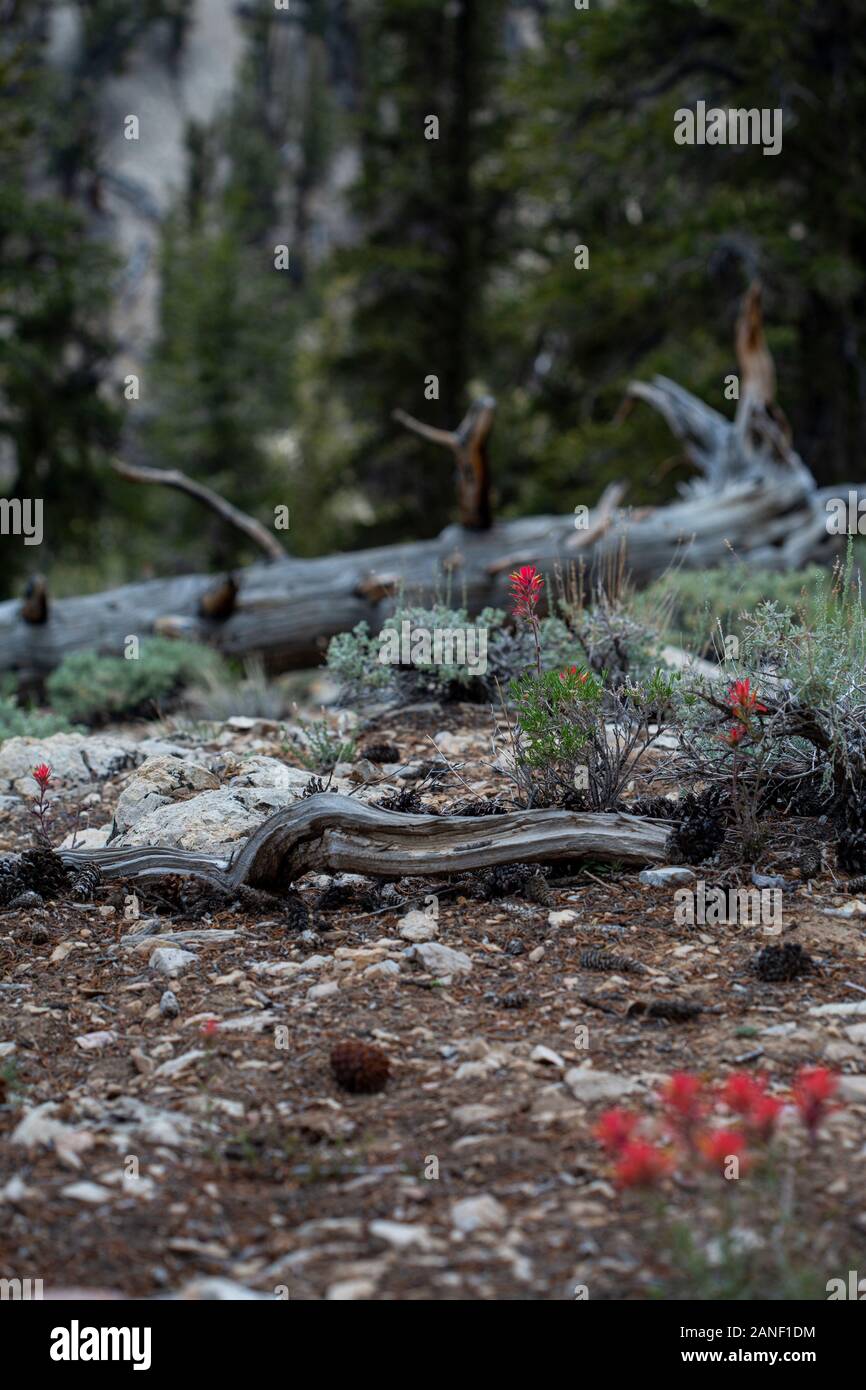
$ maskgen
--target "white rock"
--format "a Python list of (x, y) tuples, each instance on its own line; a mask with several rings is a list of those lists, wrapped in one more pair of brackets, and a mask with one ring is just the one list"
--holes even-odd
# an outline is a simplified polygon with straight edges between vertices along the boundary
[(19, 1123), (11, 1135), (11, 1142), (21, 1144), (30, 1147), (39, 1144), (51, 1145), (58, 1139), (68, 1136), (74, 1132), (71, 1127), (52, 1117), (58, 1107), (56, 1102), (46, 1102), (29, 1111)]
[(332, 981), (311, 986), (308, 990), (306, 996), (308, 1000), (317, 1001), (332, 996), (339, 992), (339, 983)]
[(84, 735), (77, 733), (59, 733), (43, 738), (17, 737), (7, 739), (0, 747), (0, 791), (17, 792), (29, 796), (37, 790), (31, 774), (36, 764), (47, 763), (52, 769), (52, 785), (55, 790), (92, 783), (94, 777), (103, 780), (135, 764), (142, 757), (135, 744), (127, 738), (107, 735)]
[(273, 1294), (254, 1291), (241, 1284), (226, 1278), (214, 1277), (201, 1277), (188, 1282), (177, 1292), (166, 1296), (173, 1301), (273, 1301)]
[(552, 927), (564, 927), (576, 924), (580, 920), (579, 915), (574, 909), (562, 909), (564, 910), (550, 911), (548, 914), (548, 924)]
[(465, 1198), (454, 1203), (451, 1209), (452, 1227), (466, 1235), (480, 1229), (502, 1229), (507, 1221), (507, 1211), (496, 1198), (486, 1193), (476, 1197)]
[(642, 871), (639, 876), (639, 881), (647, 885), (664, 887), (695, 882), (696, 877), (693, 871), (683, 866), (661, 866)]
[(219, 780), (211, 770), (195, 761), (169, 756), (150, 757), (138, 768), (128, 781), (117, 802), (114, 818), (116, 830), (121, 834), (131, 829), (146, 815), (192, 794), (219, 788)]
[(189, 966), (197, 962), (198, 958), (194, 953), (181, 949), (167, 946), (155, 948), (149, 960), (149, 968), (157, 973), (170, 976), (180, 973)]
[(238, 787), (216, 791), (206, 791), (185, 801), (167, 804), (142, 816), (135, 825), (113, 842), (113, 847), (159, 846), (216, 853), (235, 848), (238, 840), (245, 839), (272, 814), (295, 803), (298, 798), (295, 791), (252, 787)]
[(426, 970), (439, 977), (451, 976), (470, 973), (473, 967), (470, 957), (464, 953), (437, 943), (427, 942), (413, 945), (406, 950), (405, 954), (407, 958), (419, 964)]
[(78, 1046), (87, 1051), (98, 1051), (116, 1041), (118, 1037), (117, 1032), (112, 1030), (104, 1030), (77, 1036), (75, 1040)]
[(866, 1044), (866, 1022), (847, 1026), (844, 1031), (846, 1035), (852, 1042), (860, 1044)]
[(425, 1226), (380, 1219), (369, 1222), (369, 1233), (383, 1241), (398, 1252), (416, 1247), (426, 1251), (431, 1249), (433, 1244), (428, 1228)]
[(364, 978), (381, 976), (392, 977), (399, 975), (400, 971), (400, 966), (398, 962), (394, 960), (388, 959), (381, 962), (372, 964), (366, 967), (362, 973)]
[(207, 1055), (207, 1051), (203, 1049), (195, 1049), (162, 1063), (153, 1073), (153, 1079), (177, 1076), (187, 1069), (193, 1062)]
[(559, 1054), (544, 1045), (539, 1044), (535, 1047), (530, 1055), (530, 1060), (536, 1062), (542, 1063), (560, 1068), (565, 1068), (565, 1061)]
[(597, 1071), (589, 1067), (571, 1068), (565, 1075), (564, 1080), (575, 1099), (587, 1103), (591, 1103), (600, 1100), (614, 1100), (641, 1090), (640, 1082), (633, 1078), (609, 1072)]
[(833, 1003), (811, 1007), (808, 1011), (809, 1015), (814, 1017), (829, 1016), (857, 1016), (866, 1017), (866, 1000), (853, 1002)]
[(90, 1204), (100, 1204), (112, 1197), (110, 1189), (89, 1181), (80, 1181), (61, 1188), (61, 1196)]
[(438, 934), (438, 928), (436, 920), (430, 914), (413, 909), (402, 918), (399, 924), (399, 934), (402, 939), (415, 943), (425, 942), (435, 939)]
[(866, 1075), (842, 1075), (839, 1079), (839, 1088), (838, 1092), (840, 1100), (855, 1103), (861, 1103), (866, 1101)]
[(70, 832), (61, 843), (59, 848), (64, 849), (76, 848), (82, 849), (105, 848), (112, 832), (112, 827), (108, 825), (103, 827), (90, 827)]
[(355, 1301), (371, 1299), (374, 1294), (376, 1287), (375, 1281), (363, 1278), (359, 1278), (336, 1282), (328, 1288), (325, 1296), (327, 1301)]

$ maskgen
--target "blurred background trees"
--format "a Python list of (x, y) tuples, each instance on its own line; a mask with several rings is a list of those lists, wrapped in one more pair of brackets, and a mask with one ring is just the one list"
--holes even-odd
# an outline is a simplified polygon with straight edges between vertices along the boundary
[[(866, 42), (856, 0), (591, 0), (587, 11), (539, 0), (293, 0), (287, 12), (268, 0), (74, 0), (67, 5), (0, 0), (3, 131), (0, 152), (0, 494), (45, 498), (47, 538), (37, 564), (53, 566), (55, 591), (253, 558), (241, 539), (176, 495), (134, 488), (112, 477), (111, 453), (189, 472), (268, 524), (277, 504), (291, 507), (290, 550), (305, 554), (435, 533), (454, 516), (448, 456), (393, 425), (394, 407), (450, 428), (481, 389), (500, 400), (492, 450), (498, 512), (569, 511), (617, 477), (630, 481), (630, 502), (662, 501), (688, 473), (664, 426), (646, 410), (618, 413), (627, 381), (662, 370), (728, 414), (724, 377), (735, 370), (732, 329), (743, 288), (760, 275), (783, 404), (804, 457), (822, 483), (859, 477), (866, 429), (864, 326)], [(144, 95), (155, 74), (170, 84), (182, 114), (175, 179), (132, 187), (111, 139), (138, 83)], [(783, 108), (783, 149), (675, 146), (674, 111), (702, 100), (716, 107)], [(228, 33), (239, 52), (224, 92), (202, 118), (190, 83)], [(0, 575), (12, 593), (37, 552), (2, 537)], [(128, 204), (143, 208), (155, 249), (149, 260), (118, 228)], [(141, 376), (140, 400), (124, 394), (130, 370)], [(289, 269), (274, 269), (278, 245), (289, 248)], [(588, 247), (589, 268), (575, 269), (577, 246)]]

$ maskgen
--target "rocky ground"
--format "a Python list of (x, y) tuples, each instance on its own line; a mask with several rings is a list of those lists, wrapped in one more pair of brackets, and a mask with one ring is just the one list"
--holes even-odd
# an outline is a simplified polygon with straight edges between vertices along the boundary
[[(103, 884), (92, 902), (35, 901), (0, 912), (0, 1277), (43, 1278), (46, 1293), (72, 1288), (131, 1296), (375, 1299), (571, 1299), (582, 1285), (591, 1298), (710, 1297), (722, 1263), (715, 1234), (726, 1223), (744, 1246), (767, 1247), (760, 1297), (782, 1297), (790, 1270), (779, 1268), (781, 1242), (761, 1233), (767, 1191), (746, 1173), (733, 1197), (717, 1179), (669, 1179), (661, 1219), (656, 1198), (617, 1189), (592, 1130), (600, 1112), (617, 1102), (654, 1114), (660, 1083), (680, 1069), (719, 1083), (733, 1071), (765, 1072), (772, 1091), (784, 1096), (799, 1066), (823, 1063), (841, 1075), (840, 1106), (825, 1124), (821, 1143), (808, 1152), (790, 1113), (783, 1122), (784, 1169), (799, 1155), (792, 1250), (810, 1297), (822, 1297), (826, 1279), (849, 1270), (866, 1240), (866, 906), (824, 868), (811, 884), (795, 876), (792, 853), (803, 827), (782, 823), (760, 869), (786, 879), (783, 942), (799, 943), (812, 961), (808, 972), (788, 981), (762, 980), (753, 965), (767, 939), (758, 925), (676, 926), (671, 885), (641, 882), (638, 871), (592, 864), (548, 880), (549, 893), (479, 898), (476, 883), (337, 881), (311, 875), (297, 885), (310, 921), (252, 904), (216, 903), (176, 885)], [(0, 751), (0, 853), (23, 850), (33, 839), (31, 767), (45, 759), (54, 769), (52, 838), (57, 845), (77, 827), (78, 843), (161, 843), (196, 849), (236, 845), (271, 812), (299, 795), (310, 773), (289, 765), (277, 725), (239, 719), (206, 731), (142, 728), (80, 739), (11, 740)], [(423, 802), (442, 811), (465, 797), (508, 793), (490, 762), (488, 710), (454, 705), (383, 715), (364, 737), (397, 744), (401, 762), (338, 768), (337, 787), (368, 799), (420, 783)], [(347, 1037), (378, 1044), (390, 1058), (391, 1077), (381, 1093), (353, 1095), (338, 1088), (329, 1065), (330, 1048)], [(700, 1275), (671, 1252), (669, 1235), (681, 1219), (705, 1259)], [(656, 1017), (647, 1007), (675, 1000), (699, 1007), (693, 1018)], [(433, 737), (448, 759), (430, 780)]]

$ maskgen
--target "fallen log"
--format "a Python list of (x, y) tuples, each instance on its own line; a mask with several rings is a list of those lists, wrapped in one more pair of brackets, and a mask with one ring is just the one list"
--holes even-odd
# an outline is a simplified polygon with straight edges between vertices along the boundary
[(130, 881), (179, 875), (195, 877), (226, 893), (243, 885), (279, 893), (307, 872), (351, 872), (379, 878), (435, 877), (517, 862), (550, 862), (583, 858), (643, 865), (662, 861), (670, 823), (615, 813), (578, 813), (556, 810), (529, 810), (484, 817), (453, 817), (400, 814), (364, 804), (338, 794), (326, 793), (302, 800), (266, 819), (232, 859), (160, 847), (57, 851), (67, 867), (95, 864), (106, 878)]
[(720, 566), (735, 558), (759, 569), (794, 570), (811, 561), (830, 563), (845, 540), (827, 532), (826, 497), (858, 491), (847, 484), (819, 492), (808, 468), (792, 448), (784, 418), (771, 399), (775, 376), (763, 336), (758, 289), (753, 286), (746, 298), (738, 334), (742, 393), (733, 422), (665, 377), (630, 385), (629, 399), (644, 401), (662, 414), (698, 475), (682, 486), (680, 501), (632, 513), (622, 506), (620, 485), (607, 490), (580, 530), (575, 523), (576, 495), (566, 515), (532, 517), (488, 526), (486, 445), (492, 422), (492, 401), (480, 401), (456, 432), (432, 431), (404, 414), (398, 418), (410, 428), (452, 448), (457, 456), (463, 512), (471, 525), (448, 527), (435, 539), (313, 559), (281, 558), (233, 572), (231, 602), (213, 614), (214, 576), (197, 575), (133, 584), (100, 594), (53, 601), (37, 622), (17, 599), (0, 604), (0, 671), (18, 671), (25, 680), (44, 676), (69, 653), (88, 647), (120, 655), (127, 637), (161, 633), (207, 642), (229, 656), (260, 655), (273, 671), (319, 663), (329, 638), (364, 621), (377, 633), (401, 589), (412, 601), (425, 602), (449, 591), (472, 612), (508, 604), (508, 572), (516, 564), (535, 563), (543, 572), (578, 561), (603, 573), (624, 553), (624, 566), (638, 586), (677, 566), (698, 569)]

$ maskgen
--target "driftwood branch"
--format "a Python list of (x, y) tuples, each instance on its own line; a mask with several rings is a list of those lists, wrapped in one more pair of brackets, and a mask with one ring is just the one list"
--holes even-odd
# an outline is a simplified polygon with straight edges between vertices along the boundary
[(130, 482), (162, 485), (181, 491), (207, 506), (233, 527), (240, 531), (273, 561), (282, 561), (286, 559), (286, 553), (275, 537), (260, 522), (235, 507), (208, 487), (188, 477), (178, 470), (164, 470), (141, 465), (132, 465), (119, 460), (113, 460), (113, 469), (122, 477)]
[(412, 432), (429, 441), (450, 448), (454, 454), (457, 467), (457, 480), (460, 524), (468, 529), (487, 530), (492, 525), (492, 512), (490, 490), (491, 483), (488, 444), (494, 421), (496, 403), (493, 397), (486, 396), (474, 401), (463, 421), (454, 431), (442, 430), (425, 424), (401, 410), (394, 410), (392, 417)]
[(549, 862), (584, 858), (639, 864), (661, 862), (670, 824), (621, 814), (574, 813), (556, 810), (522, 811), (487, 817), (446, 817), (401, 814), (362, 804), (342, 795), (327, 793), (300, 801), (266, 820), (233, 859), (163, 848), (60, 850), (60, 856), (69, 867), (96, 863), (107, 878), (130, 880), (178, 875), (196, 877), (227, 893), (243, 885), (279, 892), (310, 871), (349, 872), (384, 878), (448, 875), (512, 862)]

